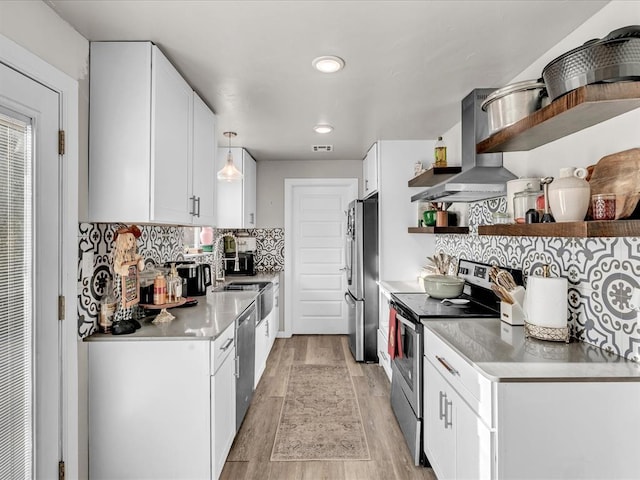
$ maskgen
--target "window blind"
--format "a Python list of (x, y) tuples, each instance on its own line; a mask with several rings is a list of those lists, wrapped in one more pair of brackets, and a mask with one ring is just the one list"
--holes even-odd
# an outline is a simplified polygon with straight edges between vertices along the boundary
[(34, 425), (33, 404), (33, 370), (33, 272), (32, 179), (32, 135), (30, 122), (0, 112), (0, 479), (32, 478)]

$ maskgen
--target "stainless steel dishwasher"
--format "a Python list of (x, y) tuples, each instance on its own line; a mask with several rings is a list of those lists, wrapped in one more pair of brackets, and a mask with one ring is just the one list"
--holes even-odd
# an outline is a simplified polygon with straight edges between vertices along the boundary
[(236, 321), (236, 432), (239, 430), (253, 396), (255, 361), (255, 328), (257, 316), (256, 305), (255, 300), (240, 316)]

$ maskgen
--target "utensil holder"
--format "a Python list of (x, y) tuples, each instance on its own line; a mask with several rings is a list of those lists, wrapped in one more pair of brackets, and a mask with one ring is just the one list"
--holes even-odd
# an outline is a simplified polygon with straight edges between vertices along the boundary
[(561, 342), (569, 343), (570, 340), (568, 327), (547, 327), (530, 324), (525, 319), (524, 325), (525, 337), (530, 337), (542, 340)]
[(525, 315), (523, 310), (520, 304), (516, 303), (512, 304), (505, 302), (501, 302), (500, 307), (500, 317), (501, 321), (514, 326), (520, 326), (524, 325), (525, 321)]

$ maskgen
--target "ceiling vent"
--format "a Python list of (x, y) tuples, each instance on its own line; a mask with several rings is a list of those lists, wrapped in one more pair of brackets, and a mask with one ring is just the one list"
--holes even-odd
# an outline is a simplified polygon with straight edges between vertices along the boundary
[(333, 145), (312, 145), (312, 151), (315, 152), (332, 152), (333, 150)]

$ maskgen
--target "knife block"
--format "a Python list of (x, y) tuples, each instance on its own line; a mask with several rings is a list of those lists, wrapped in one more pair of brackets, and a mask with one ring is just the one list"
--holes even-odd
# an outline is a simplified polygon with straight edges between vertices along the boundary
[(500, 319), (504, 322), (514, 326), (520, 326), (524, 325), (525, 319), (525, 315), (523, 309), (519, 303), (510, 304), (506, 302), (501, 302), (500, 307)]

